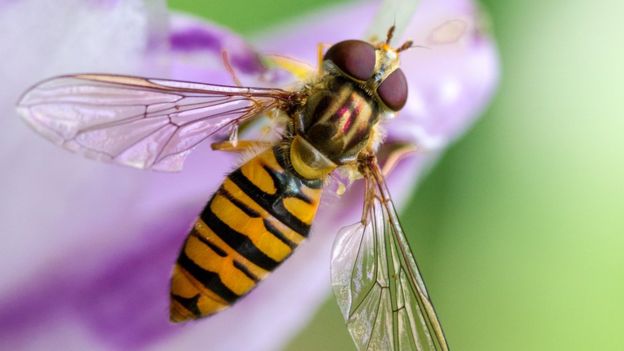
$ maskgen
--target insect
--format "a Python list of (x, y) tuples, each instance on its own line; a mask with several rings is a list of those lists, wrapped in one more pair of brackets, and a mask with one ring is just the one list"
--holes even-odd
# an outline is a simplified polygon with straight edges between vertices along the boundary
[[(41, 82), (26, 92), (18, 103), (18, 111), (28, 124), (45, 137), (65, 148), (92, 158), (144, 169), (179, 171), (188, 153), (201, 142), (227, 131), (229, 138), (211, 143), (214, 150), (229, 151), (264, 149), (227, 176), (198, 217), (183, 244), (171, 278), (170, 301), (170, 320), (178, 322), (209, 316), (226, 308), (248, 293), (295, 250), (309, 234), (327, 178), (336, 170), (345, 170), (365, 180), (364, 204), (361, 221), (340, 231), (334, 245), (331, 263), (332, 287), (358, 350), (448, 350), (447, 342), (397, 216), (376, 155), (382, 142), (380, 123), (384, 115), (397, 113), (406, 103), (408, 93), (407, 80), (399, 65), (399, 54), (412, 46), (410, 40), (397, 48), (391, 46), (393, 26), (384, 41), (347, 40), (334, 44), (323, 55), (319, 70), (299, 88), (291, 90), (217, 85), (116, 75), (84, 74), (61, 76)], [(282, 138), (273, 145), (261, 140), (238, 140), (238, 127), (272, 111), (285, 115)]]

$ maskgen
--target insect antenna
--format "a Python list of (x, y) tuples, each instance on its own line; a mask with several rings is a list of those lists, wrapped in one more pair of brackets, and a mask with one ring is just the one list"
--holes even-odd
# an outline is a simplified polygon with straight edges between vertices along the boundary
[(413, 48), (417, 48), (430, 49), (430, 47), (428, 47), (420, 45), (414, 45), (413, 42), (414, 41), (408, 40), (399, 47), (396, 50), (397, 53), (408, 50)]
[(387, 33), (387, 37), (385, 43), (389, 45), (394, 35), (395, 29), (396, 29), (396, 25), (394, 23), (389, 29)]
[(397, 53), (410, 49), (413, 45), (413, 41), (409, 40), (404, 43), (398, 48), (396, 50)]

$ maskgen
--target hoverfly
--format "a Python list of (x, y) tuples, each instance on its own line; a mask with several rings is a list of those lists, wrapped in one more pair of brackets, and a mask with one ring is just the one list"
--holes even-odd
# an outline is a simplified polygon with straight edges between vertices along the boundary
[[(177, 171), (181, 169), (185, 158), (198, 144), (226, 131), (227, 139), (211, 143), (214, 150), (242, 152), (251, 149), (262, 150), (226, 177), (197, 219), (183, 244), (171, 278), (170, 301), (170, 320), (179, 322), (206, 317), (227, 308), (251, 290), (293, 252), (307, 236), (314, 219), (325, 183), (332, 173), (342, 170), (365, 180), (364, 204), (361, 221), (339, 231), (332, 253), (331, 276), (333, 289), (353, 340), (359, 350), (448, 350), (447, 342), (400, 223), (384, 179), (385, 167), (380, 167), (377, 154), (383, 141), (380, 125), (383, 116), (401, 111), (407, 100), (407, 80), (399, 65), (399, 54), (413, 46), (411, 40), (395, 48), (390, 45), (394, 30), (392, 25), (384, 41), (345, 40), (332, 45), (322, 56), (318, 72), (307, 72), (308, 79), (297, 90), (218, 85), (107, 74), (83, 74), (60, 76), (40, 82), (25, 93), (18, 103), (18, 112), (34, 130), (60, 146), (88, 157), (142, 169)], [(275, 143), (258, 140), (238, 140), (238, 128), (266, 114), (276, 112), (284, 116), (282, 139)]]

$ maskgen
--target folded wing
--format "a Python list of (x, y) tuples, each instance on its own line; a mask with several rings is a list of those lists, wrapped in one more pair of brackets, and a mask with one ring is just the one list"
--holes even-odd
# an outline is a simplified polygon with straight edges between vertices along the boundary
[(351, 335), (359, 350), (391, 350), (398, 351), (449, 350), (443, 332), (408, 244), (380, 172), (375, 162), (367, 178), (367, 198), (365, 219), (361, 222), (342, 229), (339, 233), (333, 248), (331, 267), (332, 286)]

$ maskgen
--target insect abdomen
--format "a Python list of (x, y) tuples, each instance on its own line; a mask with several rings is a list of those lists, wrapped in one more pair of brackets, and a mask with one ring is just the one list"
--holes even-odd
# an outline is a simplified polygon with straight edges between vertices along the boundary
[(284, 161), (286, 154), (282, 148), (276, 147), (258, 155), (230, 174), (206, 206), (187, 237), (174, 269), (171, 285), (171, 300), (170, 319), (175, 322), (207, 316), (224, 309), (249, 292), (287, 257), (307, 236), (320, 200), (322, 180), (303, 180), (286, 167)]

